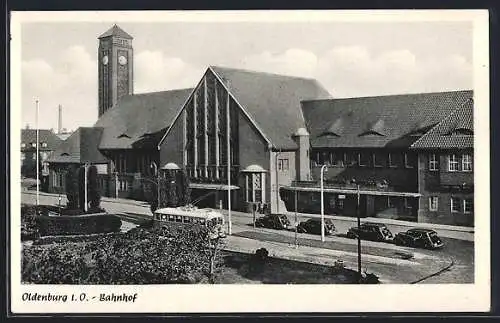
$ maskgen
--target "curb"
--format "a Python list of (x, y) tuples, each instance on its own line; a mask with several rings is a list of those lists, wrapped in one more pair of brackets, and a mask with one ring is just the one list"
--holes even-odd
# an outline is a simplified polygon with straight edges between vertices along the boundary
[[(432, 229), (462, 232), (469, 233), (473, 234), (475, 229), (472, 227), (468, 227), (448, 225), (437, 224), (417, 222), (412, 222), (397, 220), (381, 218), (370, 217), (361, 218), (361, 222), (375, 222), (396, 225), (400, 226), (413, 227), (428, 228)], [(357, 221), (356, 217), (335, 216), (329, 215), (325, 215), (324, 218), (328, 218), (333, 220), (353, 222)], [(301, 217), (320, 218), (321, 216), (317, 214), (297, 213), (298, 216)], [(295, 216), (295, 213), (286, 211), (288, 212), (284, 213), (288, 216)]]
[[(370, 217), (366, 217), (361, 220), (367, 222), (367, 221), (410, 227), (415, 227), (428, 228), (438, 230), (443, 230), (461, 232), (473, 234), (475, 233), (474, 227), (468, 227), (447, 225), (427, 223), (411, 222), (398, 220)], [(132, 205), (140, 207), (148, 207), (142, 204), (148, 202), (125, 199), (118, 199), (107, 197), (102, 197), (100, 201), (112, 203)], [(354, 217), (325, 215), (324, 217), (335, 220), (342, 221), (356, 222), (358, 220)], [(298, 213), (296, 214), (301, 217), (317, 218), (322, 217), (318, 214)], [(59, 196), (59, 194), (41, 192), (38, 194), (45, 196)], [(22, 193), (35, 195), (37, 192), (25, 190)], [(285, 211), (286, 216), (295, 216), (294, 212)], [(230, 211), (233, 213), (252, 215), (249, 213), (235, 211)], [(225, 209), (221, 211), (226, 213), (228, 212)]]

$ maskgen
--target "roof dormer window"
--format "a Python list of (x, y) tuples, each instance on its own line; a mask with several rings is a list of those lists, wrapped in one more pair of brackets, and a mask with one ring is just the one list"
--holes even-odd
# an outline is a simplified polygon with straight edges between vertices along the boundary
[(37, 146), (37, 144), (35, 143), (31, 143), (31, 146), (34, 148), (38, 147)]
[(320, 135), (321, 136), (327, 136), (327, 135), (340, 137), (344, 127), (343, 126), (343, 121), (340, 117), (339, 119), (337, 119), (324, 130)]
[(26, 146), (26, 144), (25, 143), (21, 143), (21, 148), (25, 148)]
[(47, 143), (46, 142), (42, 142), (41, 146), (45, 148), (47, 147)]
[(386, 133), (384, 120), (380, 119), (379, 119), (374, 122), (368, 124), (364, 132), (363, 132), (358, 136), (374, 135), (381, 136), (385, 136), (385, 132)]

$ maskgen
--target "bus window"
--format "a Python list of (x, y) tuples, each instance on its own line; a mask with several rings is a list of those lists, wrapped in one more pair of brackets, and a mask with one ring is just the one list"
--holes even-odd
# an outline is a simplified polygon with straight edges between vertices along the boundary
[(162, 215), (162, 220), (165, 221), (166, 219), (166, 215)]
[(200, 224), (205, 225), (206, 221), (206, 220), (202, 218), (201, 220), (200, 218)]
[(183, 218), (183, 223), (190, 223), (192, 222), (192, 218), (187, 216), (186, 216), (184, 217)]
[(168, 221), (173, 222), (175, 221), (175, 216), (173, 215), (169, 215), (168, 217)]
[(182, 222), (182, 216), (177, 216), (176, 218), (176, 222)]

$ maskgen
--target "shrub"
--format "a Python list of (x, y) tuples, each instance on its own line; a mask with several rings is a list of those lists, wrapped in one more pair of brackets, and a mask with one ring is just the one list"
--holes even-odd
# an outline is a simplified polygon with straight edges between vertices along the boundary
[(378, 284), (380, 283), (379, 278), (378, 276), (372, 273), (368, 273), (365, 271), (360, 280), (360, 283), (363, 284)]
[(151, 230), (136, 228), (122, 234), (101, 236), (94, 241), (83, 243), (70, 243), (25, 247), (22, 254), (22, 278), (24, 282), (44, 284), (144, 284), (187, 283), (201, 282), (207, 278), (213, 280), (213, 274), (218, 271), (212, 267), (218, 264), (219, 255), (213, 256), (214, 242), (209, 240), (207, 228), (200, 228), (196, 230), (188, 230), (184, 229), (172, 230), (162, 228)]
[(58, 216), (54, 217), (48, 216), (40, 216), (36, 218), (40, 233), (42, 236), (51, 235), (71, 235), (86, 234), (99, 233), (116, 232), (120, 231), (121, 225), (121, 220), (117, 215), (105, 214), (100, 213), (95, 215), (73, 216)]
[(78, 174), (78, 170), (76, 165), (69, 165), (67, 171), (65, 180), (66, 186), (65, 188), (68, 201), (66, 206), (70, 209), (79, 209), (79, 197)]
[(28, 240), (32, 240), (38, 238), (40, 234), (38, 225), (37, 220), (37, 215), (44, 212), (41, 207), (37, 207), (33, 205), (21, 205), (21, 240), (23, 241)]
[(90, 208), (97, 209), (100, 207), (101, 194), (100, 193), (98, 184), (98, 180), (97, 167), (93, 165), (89, 167), (88, 172), (88, 196), (90, 203)]

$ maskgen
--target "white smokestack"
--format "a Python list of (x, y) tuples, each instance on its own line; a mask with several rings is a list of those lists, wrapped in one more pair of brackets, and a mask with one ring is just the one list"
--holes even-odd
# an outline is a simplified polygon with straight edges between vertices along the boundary
[(60, 104), (58, 107), (58, 134), (61, 134), (62, 132), (62, 107)]

